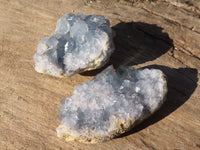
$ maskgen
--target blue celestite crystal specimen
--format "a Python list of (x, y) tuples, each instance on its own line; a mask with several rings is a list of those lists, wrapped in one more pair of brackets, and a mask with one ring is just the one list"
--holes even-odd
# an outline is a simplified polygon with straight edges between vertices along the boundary
[(61, 77), (66, 76), (70, 76), (80, 72), (86, 71), (99, 68), (108, 62), (110, 56), (114, 50), (114, 46), (112, 40), (112, 33), (109, 21), (102, 16), (94, 15), (85, 15), (78, 13), (77, 15), (71, 14), (65, 15), (58, 20), (57, 22), (55, 31), (51, 35), (51, 37), (44, 37), (39, 43), (37, 48), (37, 52), (34, 56), (35, 65), (35, 69), (37, 72), (50, 74), (51, 75)]
[(112, 66), (110, 66), (99, 74), (92, 80), (88, 82), (83, 83), (79, 86), (75, 86), (75, 89), (72, 96), (61, 100), (59, 111), (59, 117), (61, 124), (57, 129), (57, 133), (58, 137), (63, 138), (67, 141), (73, 141), (71, 140), (87, 143), (93, 143), (102, 142), (113, 138), (131, 129), (132, 127), (146, 118), (156, 111), (162, 104), (164, 102), (167, 91), (167, 85), (165, 77), (161, 70), (153, 69), (135, 69), (131, 67), (125, 67), (121, 66), (115, 71)]

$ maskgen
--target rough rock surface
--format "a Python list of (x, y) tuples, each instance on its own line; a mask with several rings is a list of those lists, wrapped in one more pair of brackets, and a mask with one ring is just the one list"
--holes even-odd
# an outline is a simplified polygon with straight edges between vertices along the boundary
[(50, 74), (51, 75), (60, 77), (65, 76), (70, 76), (80, 72), (86, 71), (99, 68), (105, 64), (108, 61), (111, 54), (114, 50), (114, 47), (112, 41), (112, 33), (109, 21), (102, 16), (94, 15), (83, 15), (81, 12), (76, 15), (72, 14), (65, 15), (57, 21), (56, 28), (54, 32), (52, 32), (51, 37), (44, 37), (39, 43), (37, 48), (37, 52), (34, 56), (35, 65), (35, 69), (37, 72)]
[(112, 66), (110, 66), (99, 74), (91, 81), (83, 83), (81, 86), (76, 86), (73, 94), (71, 97), (61, 100), (61, 103), (59, 111), (59, 118), (61, 121), (61, 125), (57, 129), (57, 135), (67, 141), (75, 140), (75, 141), (95, 143), (105, 141), (111, 139), (133, 127), (136, 123), (140, 122), (146, 118), (156, 110), (160, 107), (164, 100), (167, 92), (167, 84), (164, 75), (161, 70), (153, 69), (135, 69), (131, 67), (127, 67), (121, 66), (115, 72)]

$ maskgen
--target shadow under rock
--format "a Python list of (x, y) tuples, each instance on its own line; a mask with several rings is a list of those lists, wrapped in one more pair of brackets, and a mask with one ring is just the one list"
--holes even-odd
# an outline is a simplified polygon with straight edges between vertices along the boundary
[(130, 22), (128, 23), (122, 22), (112, 27), (113, 32), (115, 35), (113, 39), (114, 44), (115, 46), (115, 50), (113, 54), (112, 54), (109, 62), (103, 67), (99, 69), (94, 70), (82, 73), (81, 74), (81, 75), (90, 76), (94, 76), (99, 73), (108, 66), (112, 64), (115, 68), (121, 65), (135, 65), (147, 62), (147, 61), (151, 61), (159, 57), (165, 53), (172, 48), (173, 48), (173, 43), (172, 39), (170, 39), (168, 34), (162, 32), (163, 28), (156, 26), (158, 25), (144, 23), (140, 22)]
[(131, 130), (119, 136), (118, 138), (124, 137), (137, 132), (144, 129), (149, 126), (163, 119), (182, 105), (187, 101), (195, 90), (197, 86), (198, 79), (197, 74), (198, 73), (196, 69), (186, 68), (173, 69), (165, 66), (153, 65), (152, 66), (148, 66), (144, 68), (149, 68), (160, 69), (166, 75), (167, 79), (167, 83), (168, 91), (166, 100), (159, 110), (155, 112), (152, 116), (145, 120), (141, 123), (136, 126)]
[(141, 22), (130, 22), (128, 23), (122, 22), (118, 24), (112, 27), (112, 28), (116, 35), (114, 38), (115, 50), (111, 57), (110, 63), (114, 65), (114, 67), (118, 67), (120, 65), (135, 65), (144, 63), (148, 61), (151, 61), (159, 57), (165, 53), (169, 50), (174, 47), (173, 44), (173, 40), (169, 38), (169, 34), (162, 32), (163, 28), (157, 26), (157, 25), (153, 24), (149, 24)]

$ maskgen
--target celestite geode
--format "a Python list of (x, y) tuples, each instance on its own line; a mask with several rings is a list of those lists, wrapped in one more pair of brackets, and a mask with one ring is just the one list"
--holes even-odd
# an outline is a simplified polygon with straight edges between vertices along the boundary
[(135, 69), (131, 67), (125, 67), (121, 66), (115, 71), (112, 66), (110, 66), (99, 74), (92, 80), (88, 82), (83, 83), (79, 86), (75, 86), (75, 89), (72, 96), (61, 100), (59, 111), (59, 117), (61, 124), (57, 129), (57, 133), (58, 137), (65, 139), (67, 141), (77, 141), (87, 143), (96, 143), (106, 141), (115, 137), (129, 130), (134, 126), (149, 116), (157, 110), (162, 104), (164, 102), (167, 91), (167, 85), (165, 77), (161, 70), (153, 69)]
[(77, 15), (69, 14), (65, 15), (58, 20), (55, 31), (51, 35), (51, 37), (44, 37), (39, 43), (37, 48), (37, 52), (34, 56), (35, 66), (35, 70), (40, 73), (46, 73), (57, 77), (70, 76), (80, 72), (91, 70), (99, 68), (104, 65), (108, 61), (111, 54), (114, 50), (114, 46), (112, 40), (112, 32), (109, 21), (102, 16), (94, 15), (85, 15), (78, 13)]

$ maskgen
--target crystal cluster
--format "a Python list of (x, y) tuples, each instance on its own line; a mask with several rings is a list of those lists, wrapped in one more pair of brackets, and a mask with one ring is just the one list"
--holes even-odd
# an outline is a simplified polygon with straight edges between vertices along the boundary
[(75, 86), (75, 89), (72, 96), (61, 100), (59, 111), (59, 117), (61, 124), (57, 129), (57, 133), (58, 137), (63, 138), (67, 141), (73, 141), (71, 140), (87, 143), (93, 143), (102, 142), (113, 138), (124, 132), (131, 129), (134, 125), (140, 122), (149, 116), (153, 113), (160, 107), (164, 100), (167, 92), (165, 76), (160, 70), (154, 69), (135, 69), (131, 67), (127, 67), (121, 66), (115, 71), (112, 66), (110, 66), (99, 74), (92, 80), (88, 82), (83, 83), (79, 86)]
[(59, 19), (57, 22), (55, 31), (51, 35), (51, 37), (44, 37), (39, 43), (37, 48), (37, 52), (34, 56), (35, 65), (35, 69), (37, 72), (50, 74), (51, 75), (61, 77), (66, 76), (70, 76), (80, 72), (86, 71), (99, 68), (105, 64), (108, 61), (111, 54), (114, 50), (112, 39), (112, 32), (110, 26), (109, 21), (102, 16), (94, 15), (88, 15), (88, 16), (78, 13), (77, 15), (71, 14), (66, 15)]

